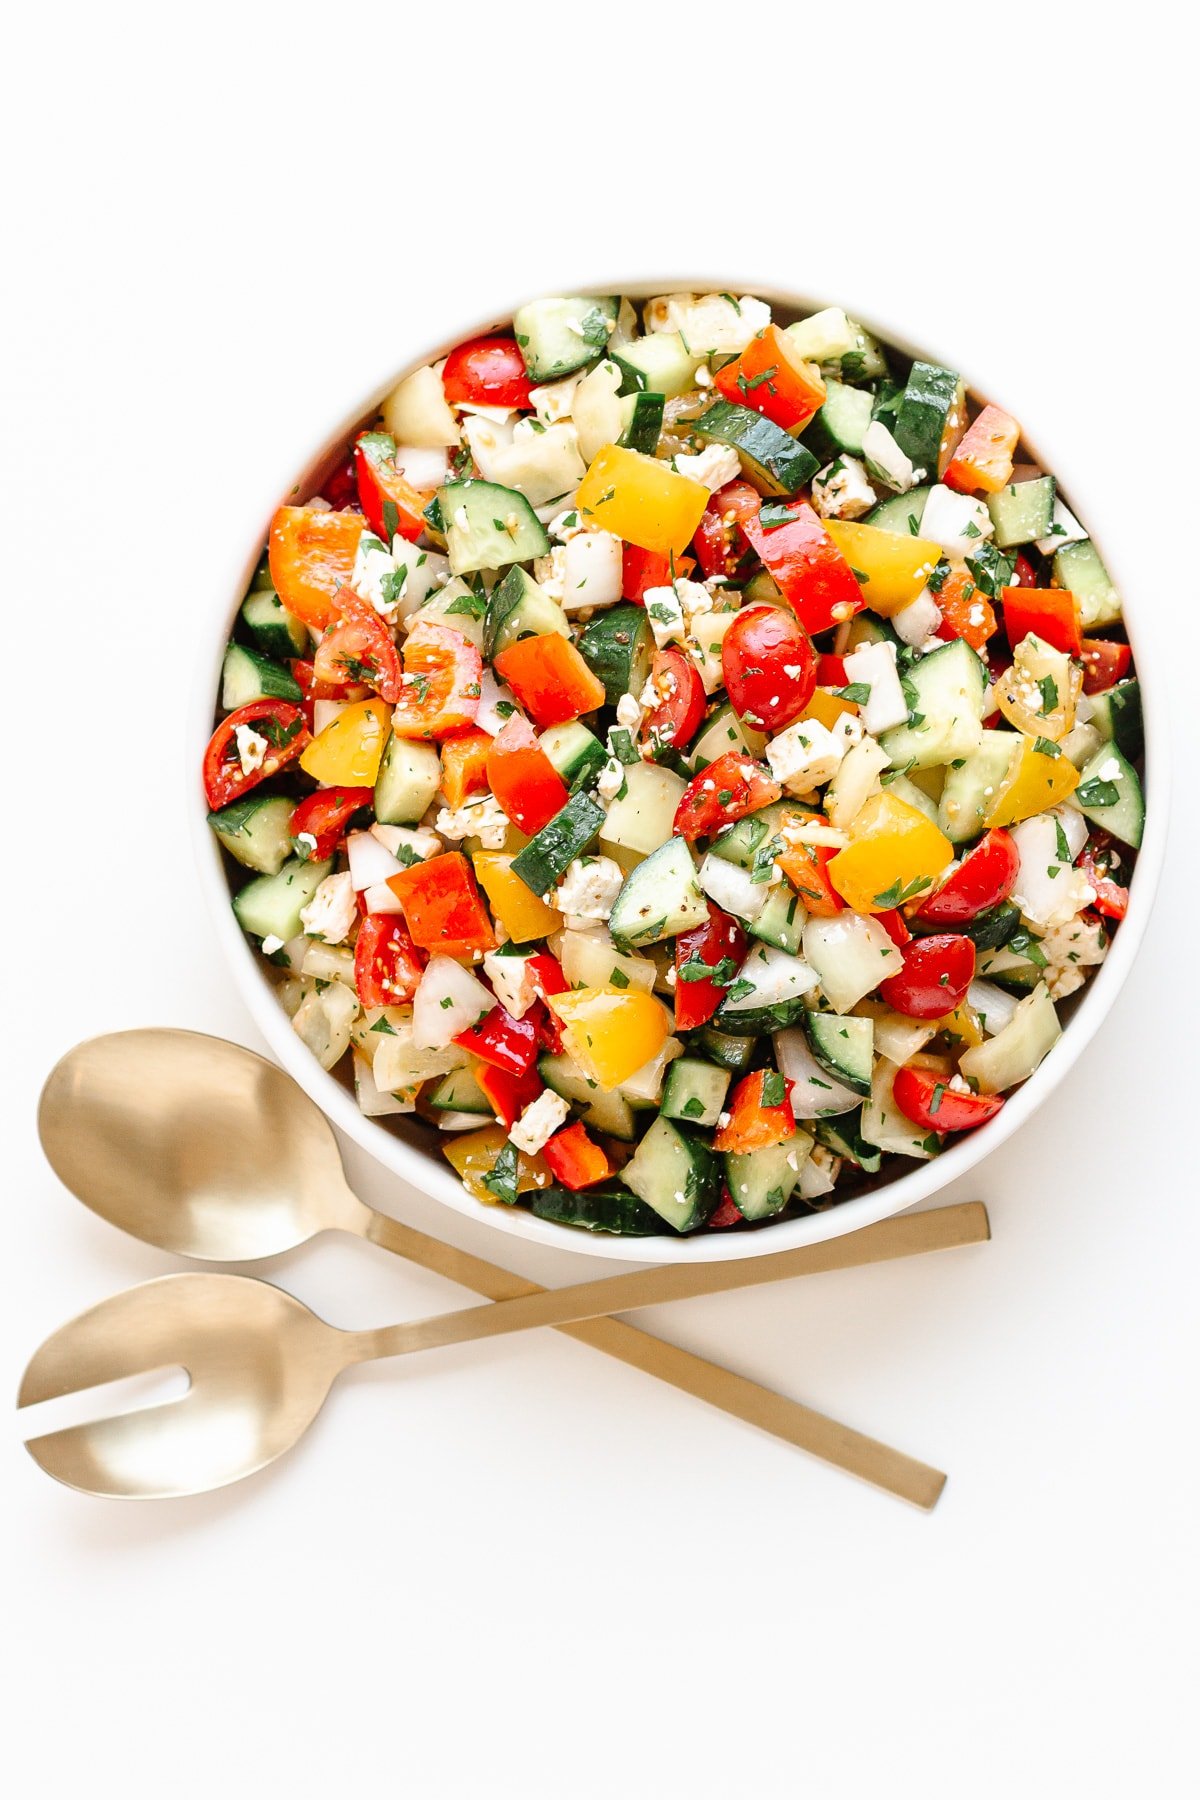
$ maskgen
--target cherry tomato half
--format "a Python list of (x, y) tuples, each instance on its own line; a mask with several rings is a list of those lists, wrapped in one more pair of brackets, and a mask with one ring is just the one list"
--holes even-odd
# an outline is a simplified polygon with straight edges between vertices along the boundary
[(879, 991), (886, 1004), (906, 1016), (923, 1019), (937, 1019), (954, 1010), (964, 999), (975, 973), (975, 947), (969, 938), (961, 934), (937, 934), (913, 939), (901, 947), (904, 966), (901, 972), (882, 981)]
[(324, 860), (332, 856), (344, 840), (348, 826), (355, 813), (373, 805), (374, 790), (370, 788), (336, 787), (318, 789), (299, 802), (292, 815), (290, 834), (296, 854), (303, 860)]
[(329, 684), (360, 683), (376, 691), (388, 704), (395, 705), (402, 693), (401, 661), (389, 627), (371, 603), (348, 587), (342, 587), (334, 597), (333, 606), (337, 618), (324, 634), (315, 651), (313, 665), (315, 679)]
[(479, 651), (458, 630), (432, 621), (423, 621), (414, 626), (405, 645), (403, 683), (392, 722), (395, 736), (408, 739), (427, 739), (451, 734), (473, 724), (481, 698), (482, 659)]
[(1107, 834), (1098, 833), (1082, 852), (1077, 864), (1085, 873), (1088, 883), (1096, 894), (1092, 904), (1097, 912), (1118, 922), (1125, 917), (1128, 908), (1129, 890), (1114, 880), (1111, 875), (1114, 867), (1119, 866), (1119, 852)]
[[(302, 710), (281, 700), (260, 699), (230, 713), (216, 728), (206, 748), (203, 763), (203, 783), (207, 802), (212, 811), (224, 808), (295, 760), (311, 741)], [(239, 727), (246, 727), (267, 740), (267, 748), (258, 767), (244, 771), (236, 735)]]
[(714, 835), (720, 827), (761, 809), (779, 799), (782, 789), (761, 765), (742, 753), (728, 752), (717, 759), (692, 780), (681, 797), (674, 818), (674, 833), (690, 841)]
[(513, 339), (500, 336), (484, 336), (459, 345), (447, 357), (442, 374), (443, 391), (448, 404), (490, 405), (499, 407), (528, 409), (530, 382), (521, 350)]
[(722, 642), (722, 669), (733, 710), (758, 728), (773, 733), (797, 719), (811, 699), (816, 686), (817, 660), (810, 638), (796, 618), (778, 608), (764, 605), (745, 608), (737, 613)]
[(660, 748), (683, 749), (695, 734), (704, 718), (706, 701), (703, 683), (695, 666), (681, 651), (661, 648), (654, 656), (650, 680), (657, 701), (643, 722), (643, 739), (655, 752)]
[(938, 889), (923, 902), (916, 914), (921, 919), (947, 925), (966, 923), (1007, 899), (1015, 884), (1019, 867), (1019, 856), (1015, 842), (1006, 830), (997, 828), (987, 832)]
[(1082, 639), (1083, 692), (1090, 695), (1101, 692), (1114, 685), (1127, 674), (1131, 664), (1132, 652), (1128, 644), (1097, 638)]
[(898, 1071), (893, 1084), (893, 1098), (900, 1111), (920, 1128), (938, 1133), (968, 1130), (983, 1124), (1002, 1108), (1005, 1099), (1000, 1095), (965, 1094), (953, 1090), (932, 1071), (906, 1066)]
[(355, 946), (355, 984), (360, 1003), (366, 1008), (400, 1004), (412, 998), (422, 974), (422, 965), (404, 923), (393, 914), (369, 914), (362, 920)]
[(386, 432), (363, 433), (355, 444), (355, 462), (360, 502), (363, 513), (372, 531), (389, 546), (397, 533), (411, 542), (419, 537), (425, 525), (423, 510), (427, 497), (410, 484), (395, 462), (397, 446), (394, 439)]
[[(739, 923), (709, 902), (707, 923), (678, 936), (675, 941), (675, 1020), (677, 1030), (689, 1030), (704, 1024), (713, 1016), (744, 957), (748, 940), (747, 935)], [(702, 973), (701, 964), (721, 975), (720, 982)]]

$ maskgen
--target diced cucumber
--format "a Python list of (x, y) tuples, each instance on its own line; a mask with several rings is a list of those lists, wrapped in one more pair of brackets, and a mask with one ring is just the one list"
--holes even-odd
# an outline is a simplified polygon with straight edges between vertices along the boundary
[(705, 1142), (678, 1124), (660, 1115), (652, 1124), (631, 1158), (620, 1171), (620, 1180), (647, 1205), (677, 1231), (684, 1232), (704, 1223), (717, 1204), (720, 1184), (717, 1162)]
[(906, 493), (895, 495), (884, 500), (865, 516), (862, 523), (900, 535), (919, 536), (930, 487), (915, 487)]
[(546, 756), (571, 792), (590, 782), (608, 762), (607, 752), (597, 737), (579, 721), (575, 720), (551, 727), (540, 734), (539, 743)]
[(233, 900), (233, 910), (243, 930), (259, 938), (276, 937), (286, 942), (298, 935), (302, 928), (300, 912), (311, 900), (321, 882), (333, 869), (333, 861), (308, 862), (293, 858), (285, 862), (275, 873), (261, 875), (239, 890)]
[(282, 796), (253, 794), (244, 799), (208, 815), (208, 822), (220, 842), (238, 862), (251, 869), (268, 876), (277, 874), (291, 853), (290, 827), (294, 804), (292, 800)]
[(490, 482), (471, 479), (447, 483), (438, 492), (437, 498), (444, 527), (451, 570), (456, 575), (483, 569), (502, 569), (547, 553), (550, 547), (548, 536), (526, 497), (515, 489)]
[(655, 332), (612, 348), (609, 355), (622, 372), (622, 395), (645, 391), (658, 393), (668, 400), (694, 389), (696, 372), (705, 357), (691, 353), (679, 332)]
[(275, 582), (270, 570), (269, 549), (264, 549), (258, 561), (251, 579), (249, 592), (275, 591)]
[(722, 400), (716, 402), (691, 423), (691, 430), (704, 441), (723, 444), (737, 451), (744, 474), (762, 493), (769, 495), (793, 495), (808, 481), (820, 466), (812, 452), (765, 416), (732, 402)]
[(441, 770), (438, 752), (432, 745), (393, 736), (389, 738), (382, 757), (375, 787), (374, 806), (376, 820), (381, 824), (410, 825), (419, 822), (435, 797), (441, 780)]
[(459, 631), (476, 649), (483, 650), (486, 597), (473, 589), (461, 577), (455, 576), (430, 595), (406, 620), (405, 629), (411, 629), (417, 621), (444, 623)]
[(804, 1011), (804, 998), (818, 986), (819, 976), (808, 962), (777, 948), (759, 943), (749, 950), (715, 1017), (718, 1027), (730, 1031), (771, 1032), (797, 1022)]
[(637, 1134), (633, 1111), (625, 1096), (615, 1091), (605, 1092), (568, 1056), (544, 1054), (538, 1058), (538, 1071), (546, 1085), (563, 1098), (581, 1106), (585, 1125), (624, 1142), (632, 1142)]
[(554, 1184), (545, 1188), (533, 1190), (529, 1198), (530, 1210), (537, 1217), (594, 1231), (626, 1236), (663, 1235), (663, 1223), (658, 1214), (624, 1188), (613, 1185), (576, 1191)]
[(573, 795), (566, 804), (529, 842), (513, 859), (512, 870), (532, 892), (540, 897), (549, 894), (565, 874), (570, 863), (589, 849), (605, 821), (605, 811), (589, 793), (581, 791)]
[(223, 658), (222, 673), (221, 706), (226, 711), (232, 711), (263, 698), (278, 698), (299, 706), (305, 696), (288, 668), (257, 651), (235, 643), (230, 643)]
[(795, 955), (801, 948), (805, 916), (805, 910), (798, 896), (785, 883), (771, 888), (763, 909), (749, 925), (750, 934), (765, 943)]
[(547, 595), (530, 574), (515, 564), (494, 588), (488, 600), (483, 629), (483, 653), (489, 660), (523, 637), (553, 633), (570, 636), (570, 627), (562, 607)]
[(696, 870), (687, 842), (669, 836), (627, 876), (614, 904), (608, 926), (618, 949), (632, 950), (673, 937), (704, 922), (708, 916), (707, 904), (696, 877)]
[(624, 426), (618, 442), (624, 446), (653, 456), (661, 435), (664, 410), (664, 396), (660, 392), (640, 391), (624, 397), (619, 401)]
[(241, 618), (263, 654), (275, 658), (288, 658), (307, 655), (309, 647), (309, 632), (303, 622), (285, 610), (277, 594), (268, 583), (268, 587), (253, 589), (242, 604)]
[(773, 1040), (776, 1062), (780, 1071), (791, 1084), (791, 1102), (793, 1113), (798, 1119), (809, 1120), (845, 1113), (857, 1107), (861, 1098), (857, 1090), (834, 1078), (814, 1054), (805, 1029), (797, 1026), (777, 1032)]
[(1055, 494), (1055, 477), (1047, 475), (1028, 481), (1010, 483), (999, 491), (985, 497), (994, 528), (993, 543), (1001, 549), (1023, 545), (1045, 536), (1051, 525)]
[(569, 296), (538, 299), (516, 310), (513, 322), (515, 335), (531, 379), (538, 383), (554, 382), (596, 361), (606, 349), (617, 320), (619, 301), (616, 297)]
[(442, 1078), (432, 1089), (428, 1096), (429, 1106), (440, 1111), (453, 1111), (493, 1116), (493, 1105), (480, 1087), (472, 1070), (464, 1067), (453, 1070)]
[(761, 757), (765, 749), (766, 735), (745, 725), (729, 703), (722, 703), (706, 722), (691, 748), (691, 762), (693, 770), (698, 773), (723, 754), (730, 752), (744, 753), (756, 758)]
[(698, 1126), (714, 1127), (723, 1108), (731, 1078), (730, 1070), (698, 1058), (684, 1056), (673, 1062), (668, 1071), (660, 1109), (664, 1118), (682, 1120)]
[[(938, 818), (938, 802), (901, 771), (885, 771), (881, 777), (881, 784), (886, 787), (892, 795), (925, 814), (935, 824)], [(915, 773), (924, 775), (932, 771), (917, 770)]]
[(1091, 697), (1092, 714), (1089, 722), (1105, 740), (1112, 741), (1125, 756), (1132, 760), (1140, 756), (1144, 746), (1142, 710), (1139, 681), (1131, 679)]
[(872, 419), (872, 396), (868, 391), (847, 386), (835, 379), (826, 382), (826, 399), (803, 433), (803, 443), (822, 464), (842, 452), (861, 455), (864, 434)]
[(623, 868), (630, 870), (672, 836), (675, 814), (687, 784), (680, 776), (662, 766), (638, 760), (628, 765), (625, 770), (626, 792), (612, 801), (600, 831), (601, 845), (613, 852)]
[(798, 1128), (791, 1137), (776, 1145), (746, 1153), (726, 1153), (724, 1157), (725, 1181), (734, 1204), (745, 1219), (754, 1221), (772, 1217), (788, 1205), (813, 1146), (813, 1137)]
[(769, 842), (778, 832), (785, 820), (796, 815), (797, 805), (780, 800), (746, 816), (720, 832), (711, 845), (711, 853), (748, 871), (754, 868), (756, 860), (760, 861)]
[(711, 1024), (706, 1024), (699, 1033), (699, 1042), (709, 1059), (734, 1073), (743, 1073), (749, 1068), (758, 1044), (758, 1037), (726, 1032)]
[(652, 629), (644, 607), (630, 602), (620, 602), (594, 616), (583, 629), (578, 642), (579, 651), (593, 672), (604, 684), (607, 704), (614, 706), (626, 694), (639, 697), (650, 674), (655, 648)]
[(938, 809), (938, 827), (954, 844), (963, 843), (979, 835), (984, 828), (983, 819), (990, 810), (996, 793), (1009, 771), (1015, 746), (1014, 732), (985, 729), (976, 748), (963, 758), (951, 762), (947, 769)]
[(871, 1018), (810, 1011), (804, 1015), (803, 1024), (810, 1048), (821, 1067), (837, 1081), (863, 1096), (870, 1093), (873, 1063), (874, 1023)]
[(1053, 585), (1070, 590), (1079, 601), (1082, 626), (1087, 632), (1118, 622), (1122, 616), (1122, 603), (1106, 568), (1094, 544), (1089, 538), (1056, 551), (1053, 558)]
[(860, 1136), (861, 1107), (852, 1113), (833, 1118), (818, 1120), (814, 1126), (815, 1135), (819, 1143), (868, 1173), (877, 1173), (881, 1165), (882, 1153), (877, 1146), (868, 1143)]
[(1090, 819), (1124, 844), (1136, 849), (1142, 842), (1145, 814), (1145, 803), (1141, 784), (1136, 771), (1115, 743), (1106, 743), (1090, 760), (1081, 771), (1079, 784), (1070, 799)]
[(911, 709), (909, 722), (881, 734), (879, 741), (895, 769), (930, 767), (969, 755), (981, 742), (984, 699), (988, 682), (987, 666), (963, 639), (956, 639), (914, 662), (903, 678)]
[(942, 451), (960, 435), (966, 423), (965, 388), (958, 373), (940, 366), (916, 360), (912, 366), (904, 392), (897, 409), (893, 434), (902, 451), (910, 458), (919, 480), (940, 477)]

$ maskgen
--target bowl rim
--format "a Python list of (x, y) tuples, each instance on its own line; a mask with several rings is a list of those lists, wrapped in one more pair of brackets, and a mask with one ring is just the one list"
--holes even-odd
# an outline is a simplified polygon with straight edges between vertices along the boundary
[[(360, 1111), (352, 1093), (319, 1065), (296, 1036), (234, 916), (220, 847), (207, 825), (207, 808), (195, 773), (212, 730), (213, 703), (224, 645), (257, 561), (279, 495), (303, 492), (348, 434), (405, 375), (513, 313), (524, 296), (473, 315), (400, 364), (320, 436), (317, 450), (289, 468), (245, 520), (253, 548), (229, 562), (229, 600), (202, 634), (188, 716), (187, 806), (200, 884), (216, 934), (243, 1000), (273, 1055), (336, 1126), (384, 1167), (430, 1197), (514, 1240), (608, 1260), (652, 1264), (720, 1261), (772, 1254), (839, 1236), (908, 1209), (964, 1176), (1022, 1127), (1065, 1077), (1096, 1033), (1126, 980), (1144, 936), (1159, 883), (1168, 833), (1170, 762), (1165, 673), (1158, 670), (1159, 638), (1136, 617), (1124, 620), (1145, 695), (1146, 830), (1133, 874), (1127, 915), (1052, 1052), (992, 1121), (927, 1162), (918, 1162), (906, 1173), (830, 1209), (744, 1233), (710, 1232), (691, 1237), (620, 1238), (543, 1221), (521, 1207), (485, 1206), (467, 1191), (447, 1163), (404, 1142)], [(637, 300), (668, 292), (749, 292), (802, 313), (845, 302), (828, 297), (816, 299), (775, 280), (730, 282), (729, 276), (670, 275), (651, 280), (641, 277), (599, 282), (589, 278), (560, 291), (624, 294)], [(933, 360), (903, 329), (847, 303), (850, 316), (909, 356)], [(1138, 591), (1124, 580), (1137, 565), (1114, 546), (1107, 526), (1094, 536), (1122, 595)], [(1022, 436), (1041, 466), (1059, 474), (1064, 463), (1022, 429)], [(983, 401), (989, 392), (959, 367), (970, 394)]]

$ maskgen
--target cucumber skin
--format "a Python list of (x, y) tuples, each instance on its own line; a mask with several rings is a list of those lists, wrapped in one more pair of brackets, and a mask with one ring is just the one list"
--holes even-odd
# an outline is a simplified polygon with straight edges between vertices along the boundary
[(748, 408), (723, 400), (716, 402), (691, 423), (692, 430), (702, 438), (727, 445), (754, 467), (748, 479), (769, 494), (791, 496), (808, 482), (819, 467), (817, 459), (804, 444), (792, 438), (776, 424)]
[(537, 1217), (587, 1230), (625, 1236), (672, 1235), (672, 1229), (663, 1219), (629, 1190), (623, 1187), (601, 1188), (573, 1191), (556, 1184), (531, 1193), (530, 1210)]
[(957, 393), (959, 378), (958, 374), (941, 366), (915, 361), (897, 413), (893, 436), (902, 450), (927, 478), (936, 478), (942, 438), (947, 415)]
[(586, 851), (595, 841), (606, 818), (604, 808), (585, 791), (580, 790), (530, 841), (513, 859), (512, 870), (536, 896), (542, 897), (557, 885), (571, 862)]
[[(596, 616), (586, 625), (579, 639), (578, 648), (591, 670), (604, 684), (607, 704), (614, 706), (626, 694), (639, 695), (650, 672), (654, 650), (653, 634), (644, 607), (630, 602), (619, 602)], [(635, 673), (635, 666), (645, 663), (640, 676)]]

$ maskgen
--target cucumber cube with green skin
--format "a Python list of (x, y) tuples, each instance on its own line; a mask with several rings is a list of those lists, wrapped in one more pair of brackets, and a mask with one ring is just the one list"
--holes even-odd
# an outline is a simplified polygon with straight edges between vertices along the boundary
[(803, 1023), (809, 1046), (818, 1063), (836, 1081), (865, 1097), (870, 1093), (873, 1067), (874, 1022), (871, 1018), (810, 1011), (805, 1013)]
[(1121, 600), (1095, 545), (1089, 538), (1056, 551), (1053, 558), (1053, 584), (1074, 593), (1080, 604), (1081, 622), (1086, 632), (1119, 622), (1122, 616)]
[(276, 875), (291, 854), (290, 829), (294, 802), (285, 796), (254, 794), (208, 815), (208, 823), (223, 846), (243, 866), (268, 876)]
[(489, 661), (523, 637), (553, 633), (566, 637), (570, 636), (570, 628), (563, 608), (547, 594), (526, 570), (514, 564), (496, 586), (488, 599), (484, 617), (482, 647), (484, 655)]
[(999, 549), (1012, 548), (1033, 542), (1049, 530), (1052, 519), (1056, 485), (1054, 476), (1043, 476), (1033, 480), (1010, 483), (996, 493), (987, 495), (986, 502), (993, 524), (993, 542)]
[(893, 496), (883, 501), (865, 516), (862, 523), (899, 535), (920, 536), (926, 502), (931, 491), (931, 487), (915, 487), (906, 493)]
[(233, 900), (233, 909), (243, 931), (260, 938), (275, 937), (286, 943), (299, 934), (302, 924), (300, 912), (312, 899), (321, 882), (333, 869), (333, 861), (309, 862), (290, 858), (273, 874), (261, 875), (239, 890)]
[(621, 445), (648, 455), (654, 455), (661, 435), (664, 411), (664, 396), (660, 393), (642, 391), (621, 399), (621, 409), (624, 427), (619, 441)]
[(308, 630), (302, 621), (286, 611), (277, 593), (273, 590), (268, 573), (266, 588), (255, 587), (246, 598), (241, 609), (242, 621), (255, 640), (256, 648), (266, 656), (283, 659), (306, 656), (309, 652), (310, 642)]
[(660, 1110), (663, 1117), (703, 1127), (716, 1127), (725, 1102), (731, 1080), (731, 1070), (699, 1058), (684, 1056), (672, 1062), (667, 1073)]
[(907, 384), (897, 407), (893, 436), (918, 473), (917, 478), (932, 479), (938, 476), (942, 445), (965, 421), (965, 389), (957, 372), (917, 360), (912, 366)]
[(545, 825), (513, 859), (512, 870), (536, 896), (543, 897), (549, 894), (563, 877), (572, 861), (586, 852), (595, 841), (606, 816), (603, 808), (587, 791), (580, 791)]
[(625, 694), (640, 695), (650, 674), (655, 648), (653, 633), (645, 608), (634, 603), (620, 602), (593, 617), (584, 628), (578, 642), (579, 651), (591, 670), (604, 684), (607, 705), (615, 706)]
[(726, 1153), (724, 1157), (725, 1182), (734, 1205), (745, 1219), (755, 1221), (774, 1216), (789, 1203), (813, 1146), (813, 1138), (806, 1132), (798, 1129), (781, 1143), (749, 1153)]
[(1130, 679), (1091, 697), (1092, 714), (1089, 722), (1104, 739), (1114, 742), (1123, 755), (1132, 760), (1140, 756), (1144, 746), (1142, 710), (1139, 681)]
[(716, 1206), (721, 1189), (717, 1161), (705, 1141), (681, 1125), (660, 1115), (656, 1118), (633, 1155), (620, 1172), (620, 1180), (648, 1206), (677, 1231), (686, 1231), (704, 1223)]
[(280, 699), (300, 706), (304, 698), (301, 688), (287, 667), (255, 650), (232, 642), (226, 651), (222, 667), (221, 705), (224, 710), (233, 711), (262, 698)]
[(867, 391), (850, 387), (834, 379), (826, 382), (826, 400), (802, 433), (802, 441), (821, 463), (827, 462), (843, 451), (858, 456), (862, 451), (864, 434), (872, 420), (872, 395)]
[(668, 399), (687, 393), (695, 386), (696, 371), (705, 358), (690, 351), (679, 332), (655, 332), (610, 350), (610, 357), (620, 370), (622, 378), (620, 393), (624, 397), (641, 392), (657, 393)]
[(547, 534), (525, 496), (517, 490), (481, 480), (469, 479), (447, 483), (436, 494), (446, 539), (451, 572), (457, 575), (484, 569), (497, 570), (547, 554), (550, 546)]
[(607, 347), (618, 317), (619, 299), (615, 297), (573, 296), (538, 299), (520, 308), (513, 317), (514, 334), (532, 382), (552, 383), (598, 360)]
[(691, 423), (691, 431), (705, 441), (723, 444), (737, 451), (745, 477), (765, 495), (788, 496), (796, 493), (817, 471), (819, 464), (813, 453), (772, 421), (750, 409), (725, 400), (716, 402)]
[(574, 1191), (555, 1184), (531, 1193), (529, 1206), (536, 1217), (593, 1231), (625, 1236), (664, 1235), (663, 1219), (625, 1187), (607, 1186)]
[(609, 930), (618, 949), (629, 951), (670, 938), (704, 923), (709, 916), (707, 902), (697, 880), (696, 871), (688, 845), (681, 838), (668, 838), (627, 876), (613, 906), (609, 922)]
[(597, 738), (581, 721), (576, 720), (548, 728), (540, 734), (539, 745), (571, 793), (591, 783), (608, 762), (608, 752)]
[(1145, 804), (1141, 784), (1136, 771), (1115, 744), (1105, 743), (1082, 769), (1078, 786), (1071, 798), (1085, 816), (1121, 842), (1135, 849), (1140, 846), (1144, 830)]
[(388, 740), (381, 762), (374, 792), (374, 809), (377, 823), (394, 825), (413, 825), (418, 823), (434, 799), (441, 782), (441, 767), (437, 750), (431, 745), (393, 736)]

